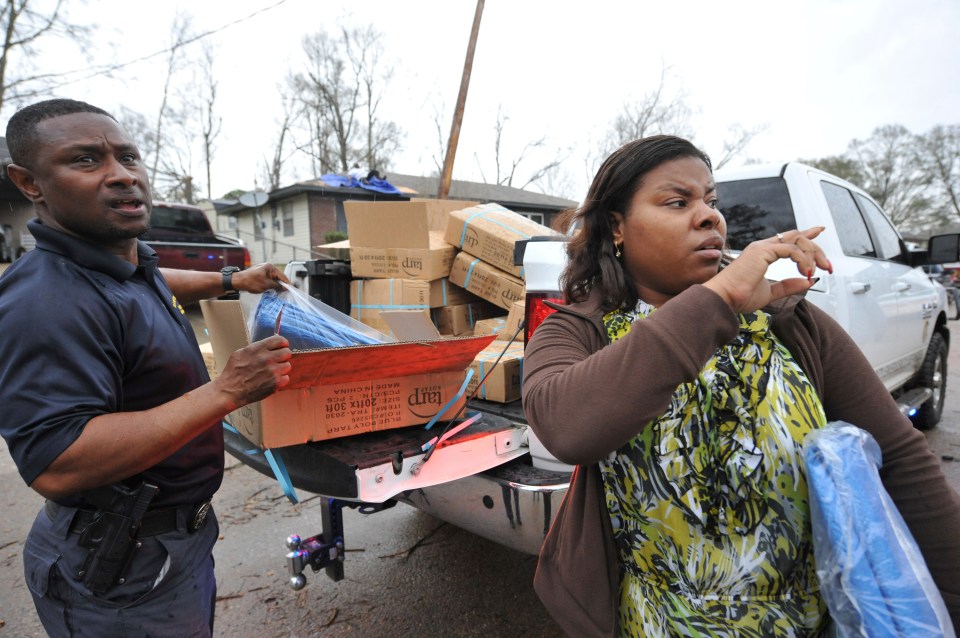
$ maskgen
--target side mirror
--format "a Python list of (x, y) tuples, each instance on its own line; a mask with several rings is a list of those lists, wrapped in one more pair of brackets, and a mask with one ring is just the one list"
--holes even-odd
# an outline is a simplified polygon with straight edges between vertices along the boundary
[(928, 263), (950, 263), (960, 261), (960, 234), (945, 234), (931, 237), (928, 246)]

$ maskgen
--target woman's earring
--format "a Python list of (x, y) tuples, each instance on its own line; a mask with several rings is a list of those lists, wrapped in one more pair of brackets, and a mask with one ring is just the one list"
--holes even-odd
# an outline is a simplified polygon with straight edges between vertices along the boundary
[(621, 244), (615, 244), (615, 256), (618, 260), (622, 255), (621, 250)]

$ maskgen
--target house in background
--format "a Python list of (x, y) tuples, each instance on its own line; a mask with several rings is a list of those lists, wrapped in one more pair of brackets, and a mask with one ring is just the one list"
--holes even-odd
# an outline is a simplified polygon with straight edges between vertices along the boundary
[(6, 166), (12, 162), (5, 138), (0, 137), (0, 263), (10, 262), (24, 252), (32, 248), (35, 243), (33, 238), (27, 229), (26, 223), (35, 216), (34, 208), (32, 204), (9, 179), (6, 172)]
[[(249, 250), (254, 264), (266, 261), (279, 264), (325, 256), (324, 250), (316, 248), (329, 242), (329, 233), (348, 234), (343, 202), (349, 200), (378, 201), (407, 201), (413, 198), (435, 198), (440, 178), (405, 175), (390, 173), (387, 180), (402, 194), (385, 194), (363, 188), (331, 186), (321, 179), (299, 182), (270, 192), (268, 202), (258, 207), (250, 207), (233, 200), (216, 200), (212, 203), (216, 214), (212, 224), (217, 232), (242, 240)], [(504, 186), (453, 180), (448, 199), (496, 203), (549, 227), (560, 212), (575, 206), (578, 202)]]
[[(401, 194), (386, 194), (362, 188), (332, 186), (319, 179), (296, 183), (270, 192), (266, 203), (258, 207), (249, 207), (231, 199), (220, 199), (202, 203), (216, 232), (239, 239), (248, 247), (254, 264), (266, 261), (281, 264), (296, 260), (303, 260), (326, 255), (316, 247), (328, 243), (328, 233), (348, 234), (343, 202), (349, 200), (378, 201), (407, 201), (413, 198), (436, 198), (439, 177), (424, 177), (390, 173), (387, 179)], [(498, 204), (549, 227), (560, 212), (575, 206), (577, 202), (507, 186), (452, 180), (448, 199)], [(25, 224), (36, 215), (33, 206), (8, 179), (5, 168), (11, 161), (4, 137), (0, 137), (0, 262), (11, 261), (24, 252), (33, 248), (35, 242)]]

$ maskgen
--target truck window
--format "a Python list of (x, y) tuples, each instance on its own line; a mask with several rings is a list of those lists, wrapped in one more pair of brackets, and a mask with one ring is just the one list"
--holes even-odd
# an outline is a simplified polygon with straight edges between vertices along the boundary
[(730, 249), (740, 251), (753, 241), (773, 236), (778, 232), (795, 228), (796, 224), (792, 204), (786, 184), (781, 178), (769, 178), (719, 182), (717, 186), (719, 207), (727, 222), (727, 238)]
[(902, 254), (902, 247), (899, 235), (889, 220), (877, 205), (867, 198), (856, 192), (855, 198), (868, 224), (876, 243), (880, 258), (887, 260), (894, 260)]
[(841, 245), (845, 255), (857, 257), (877, 257), (876, 253), (864, 219), (850, 191), (842, 186), (826, 181), (820, 181), (821, 189), (825, 197), (838, 233)]
[(209, 232), (208, 222), (202, 212), (158, 205), (154, 205), (151, 215), (151, 224), (153, 228), (176, 229), (189, 231), (200, 234), (205, 234)]

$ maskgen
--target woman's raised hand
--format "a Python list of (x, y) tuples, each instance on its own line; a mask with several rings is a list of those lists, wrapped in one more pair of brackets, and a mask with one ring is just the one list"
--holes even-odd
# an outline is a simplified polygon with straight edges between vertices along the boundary
[[(735, 312), (752, 312), (777, 299), (805, 291), (814, 284), (813, 275), (817, 267), (832, 273), (832, 265), (822, 250), (813, 240), (823, 231), (825, 227), (815, 227), (810, 229), (786, 231), (768, 239), (759, 240), (748, 245), (737, 258), (704, 285), (720, 295)], [(789, 259), (795, 262), (802, 277), (785, 279), (781, 281), (768, 281), (765, 276), (768, 266), (780, 259)]]

